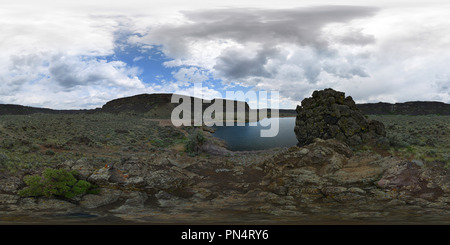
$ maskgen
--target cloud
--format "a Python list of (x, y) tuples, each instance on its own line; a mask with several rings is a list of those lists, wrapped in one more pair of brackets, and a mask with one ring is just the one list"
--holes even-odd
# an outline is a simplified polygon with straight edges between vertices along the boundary
[(217, 71), (218, 76), (226, 78), (230, 80), (237, 80), (255, 76), (260, 77), (272, 77), (275, 71), (270, 71), (265, 67), (270, 59), (280, 56), (280, 51), (274, 48), (261, 49), (257, 50), (255, 54), (244, 49), (229, 48), (229, 49), (224, 50), (222, 54), (217, 58), (216, 64), (213, 68)]
[[(307, 83), (316, 84), (322, 73), (329, 73), (336, 77), (349, 79), (356, 76), (365, 77), (369, 76), (363, 64), (359, 59), (363, 51), (354, 53), (344, 53), (340, 51), (342, 46), (357, 46), (362, 48), (375, 43), (375, 37), (366, 33), (360, 28), (348, 26), (348, 22), (356, 19), (374, 16), (380, 9), (372, 7), (348, 6), (321, 6), (285, 9), (265, 9), (243, 8), (202, 10), (182, 12), (186, 21), (175, 24), (165, 24), (152, 28), (145, 34), (140, 37), (133, 38), (132, 42), (144, 45), (158, 45), (166, 56), (173, 59), (164, 64), (171, 67), (182, 66), (198, 66), (210, 71), (214, 78), (221, 80), (226, 84), (234, 83), (244, 86), (257, 86), (262, 89), (275, 88), (271, 86), (264, 86), (264, 81), (272, 81), (266, 85), (276, 84), (282, 95), (292, 94), (284, 88), (289, 87), (287, 83)], [(340, 28), (329, 28), (334, 25)]]
[(53, 58), (49, 66), (49, 78), (65, 89), (72, 89), (78, 86), (103, 85), (108, 86), (119, 86), (126, 87), (145, 88), (144, 84), (138, 79), (139, 69), (132, 67), (128, 67), (123, 61), (114, 61), (108, 62), (105, 60), (101, 60), (89, 58), (85, 59), (78, 57), (59, 56), (54, 58)]
[(329, 23), (338, 22), (346, 22), (356, 18), (366, 17), (374, 14), (377, 9), (370, 7), (348, 6), (321, 6), (317, 7), (313, 7), (286, 9), (234, 9), (184, 12), (186, 18), (194, 23), (183, 27), (176, 28), (187, 36), (198, 38), (209, 38), (232, 39), (240, 43), (248, 43), (252, 42), (259, 43), (264, 42), (265, 44), (278, 45), (284, 43), (296, 43), (300, 45), (311, 45), (317, 47), (321, 47), (326, 44), (320, 37), (322, 27)]
[(99, 14), (93, 15), (88, 11), (80, 11), (56, 5), (38, 5), (30, 3), (29, 5), (2, 5), (0, 12), (0, 24), (2, 28), (0, 35), (0, 43), (2, 50), (0, 54), (0, 103), (10, 103), (59, 109), (95, 108), (102, 105), (108, 100), (125, 95), (132, 95), (153, 90), (144, 84), (139, 77), (143, 70), (130, 66), (121, 60), (107, 60), (106, 56), (112, 56), (121, 46), (120, 39), (134, 31), (134, 22), (123, 16), (107, 14), (103, 15)]
[[(350, 0), (344, 6), (305, 6), (309, 3), (318, 4), (328, 1), (303, 2), (293, 7), (292, 2), (279, 0), (275, 3), (228, 1), (225, 7), (209, 1), (151, 3), (151, 8), (142, 8), (148, 3), (144, 1), (121, 3), (82, 1), (75, 4), (31, 1), (21, 0), (2, 4), (0, 11), (0, 46), (0, 103), (13, 103), (56, 108), (92, 108), (118, 97), (148, 92), (188, 92), (194, 82), (203, 82), (207, 94), (212, 95), (227, 89), (251, 88), (257, 90), (278, 90), (285, 104), (294, 105), (310, 95), (313, 90), (331, 87), (345, 91), (359, 102), (422, 100), (438, 100), (450, 102), (448, 66), (450, 62), (449, 5), (441, 3), (394, 4), (390, 2), (362, 3)], [(351, 4), (361, 4), (374, 6), (355, 6)]]
[(209, 79), (209, 76), (208, 76), (206, 71), (200, 69), (195, 67), (191, 67), (187, 68), (188, 67), (182, 67), (177, 71), (172, 73), (173, 76), (180, 85), (184, 86), (188, 86), (192, 84), (193, 83), (200, 83)]
[(231, 40), (240, 44), (263, 43), (268, 46), (279, 45), (285, 43), (294, 43), (298, 45), (306, 45), (315, 47), (319, 49), (326, 49), (328, 45), (327, 41), (321, 37), (321, 29), (331, 23), (347, 22), (353, 19), (371, 16), (376, 12), (378, 8), (353, 6), (322, 6), (316, 7), (285, 9), (250, 9), (246, 8), (234, 9), (224, 9), (201, 11), (186, 11), (182, 12), (188, 23), (175, 25), (171, 24), (163, 25), (151, 29), (148, 34), (138, 41), (156, 45), (162, 44), (167, 55), (174, 58), (189, 55), (189, 44), (199, 40)]
[(131, 67), (121, 61), (109, 61), (88, 56), (72, 56), (62, 53), (41, 52), (37, 53), (11, 55), (8, 61), (0, 63), (0, 67), (4, 67), (8, 72), (0, 68), (0, 103), (11, 103), (38, 106), (44, 106), (61, 109), (76, 108), (90, 108), (102, 105), (105, 101), (99, 102), (97, 97), (88, 95), (101, 95), (100, 90), (110, 94), (109, 99), (117, 98), (118, 94), (131, 93), (142, 93), (146, 88), (143, 82), (139, 79), (140, 69), (135, 67)]
[(364, 32), (363, 28), (356, 28), (349, 25), (345, 23), (331, 23), (322, 29), (322, 37), (329, 43), (335, 43), (347, 45), (352, 45), (363, 46), (375, 43), (376, 39), (375, 39), (374, 35), (368, 34)]
[(305, 97), (310, 96), (313, 90), (331, 87), (346, 91), (360, 102), (389, 101), (393, 102), (418, 99), (439, 98), (445, 101), (450, 101), (448, 94), (437, 89), (446, 87), (435, 81), (435, 75), (444, 73), (449, 55), (447, 49), (450, 39), (444, 30), (450, 26), (446, 13), (448, 9), (445, 5), (440, 9), (419, 4), (408, 8), (385, 5), (381, 8), (362, 6), (327, 6), (271, 9), (237, 8), (183, 11), (183, 21), (155, 26), (134, 41), (146, 45), (158, 45), (166, 56), (173, 59), (165, 63), (171, 67), (193, 66), (200, 67), (211, 72), (215, 78), (226, 84), (234, 84), (266, 90), (278, 90), (283, 98), (299, 102)]

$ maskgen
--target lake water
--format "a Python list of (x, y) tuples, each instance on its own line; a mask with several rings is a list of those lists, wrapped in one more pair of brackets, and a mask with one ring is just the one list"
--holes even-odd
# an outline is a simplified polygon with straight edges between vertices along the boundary
[[(288, 147), (296, 145), (298, 141), (295, 136), (294, 130), (295, 124), (295, 117), (288, 117), (284, 118), (267, 118), (260, 121), (265, 125), (272, 122), (269, 126), (263, 127), (259, 121), (256, 126), (252, 126), (248, 123), (243, 126), (218, 126), (213, 126), (216, 131), (213, 135), (218, 138), (224, 140), (227, 144), (228, 149), (235, 151), (243, 151), (260, 150), (278, 147)], [(271, 125), (273, 128), (273, 120), (279, 120), (279, 133), (274, 137), (260, 137), (261, 129), (265, 130), (270, 129)]]

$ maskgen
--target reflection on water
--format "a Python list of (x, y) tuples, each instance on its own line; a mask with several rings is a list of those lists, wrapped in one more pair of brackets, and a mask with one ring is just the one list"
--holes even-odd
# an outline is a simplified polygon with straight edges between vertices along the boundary
[[(295, 117), (288, 117), (286, 118), (267, 118), (258, 122), (256, 126), (252, 126), (248, 123), (243, 126), (214, 126), (215, 131), (214, 136), (223, 140), (227, 143), (229, 149), (235, 151), (240, 151), (261, 150), (278, 147), (289, 147), (297, 144), (297, 140), (294, 133), (295, 121)], [(278, 134), (274, 137), (260, 137), (261, 130), (267, 130), (272, 127), (275, 120), (278, 120), (279, 126)], [(261, 125), (270, 125), (265, 127)]]

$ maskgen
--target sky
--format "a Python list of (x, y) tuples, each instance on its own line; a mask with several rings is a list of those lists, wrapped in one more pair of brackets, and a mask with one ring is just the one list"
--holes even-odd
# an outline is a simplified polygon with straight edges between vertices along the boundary
[(279, 0), (275, 1), (235, 0), (222, 1), (204, 0), (183, 1), (179, 0), (150, 1), (136, 0), (119, 1), (111, 0), (44, 1), (40, 0), (1, 0), (0, 8), (0, 103), (60, 109), (94, 109), (113, 99), (145, 93), (175, 93), (193, 95), (194, 83), (201, 83), (203, 98), (225, 98), (226, 91), (278, 91), (280, 108), (293, 109), (315, 90), (330, 88), (344, 92), (358, 103), (378, 102), (435, 101), (450, 102), (450, 2), (427, 0), (330, 1), (320, 0)]

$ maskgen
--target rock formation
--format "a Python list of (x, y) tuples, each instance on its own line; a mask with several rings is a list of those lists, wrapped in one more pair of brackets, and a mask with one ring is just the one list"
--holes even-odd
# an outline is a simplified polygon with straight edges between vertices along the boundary
[(345, 93), (330, 89), (326, 89), (321, 91), (314, 91), (311, 98), (306, 98), (302, 101), (301, 106), (297, 106), (297, 112), (296, 125), (294, 130), (300, 146), (306, 145), (312, 143), (315, 138), (328, 139), (334, 138), (340, 140), (353, 147), (363, 144), (372, 144), (382, 146), (387, 145), (386, 132), (384, 126), (381, 122), (367, 119), (365, 116), (357, 107), (351, 96), (345, 97)]

